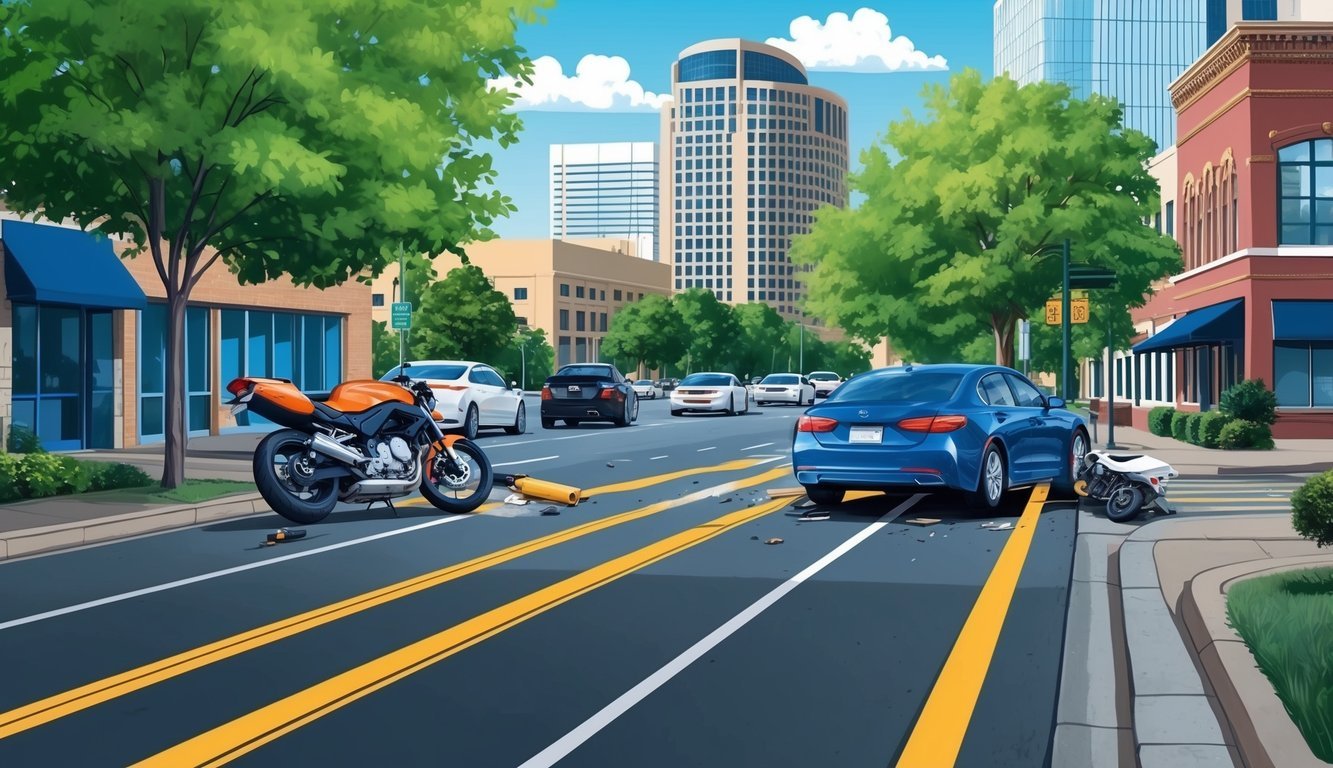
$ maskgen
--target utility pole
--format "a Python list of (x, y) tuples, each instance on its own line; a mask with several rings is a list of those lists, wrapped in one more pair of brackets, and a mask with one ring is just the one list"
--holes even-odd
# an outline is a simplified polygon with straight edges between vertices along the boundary
[(1106, 311), (1107, 317), (1107, 360), (1106, 373), (1107, 405), (1107, 419), (1108, 439), (1106, 445), (1107, 450), (1117, 450), (1114, 439), (1114, 431), (1115, 421), (1114, 410), (1115, 400), (1113, 370), (1115, 364), (1113, 342), (1113, 324), (1112, 313), (1108, 307)]
[[(400, 289), (400, 300), (406, 301), (407, 292), (405, 268), (405, 252), (400, 242), (399, 249), (399, 267)], [(400, 345), (399, 368), (399, 375), (403, 374), (402, 368), (405, 361), (406, 337), (406, 330), (400, 328), (399, 333)]]
[(1067, 237), (1063, 242), (1062, 249), (1062, 316), (1061, 320), (1062, 330), (1062, 371), (1060, 381), (1060, 387), (1063, 397), (1068, 403), (1071, 399), (1069, 382), (1071, 378), (1071, 308), (1070, 241)]

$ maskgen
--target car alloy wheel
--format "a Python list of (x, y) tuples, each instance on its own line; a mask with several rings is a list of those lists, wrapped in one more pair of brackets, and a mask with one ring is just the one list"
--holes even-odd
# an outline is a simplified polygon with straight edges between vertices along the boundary
[(992, 504), (998, 503), (1002, 494), (1004, 483), (1004, 476), (1003, 461), (998, 452), (992, 451), (987, 456), (984, 481), (987, 500)]
[(1082, 431), (1076, 431), (1072, 439), (1071, 448), (1071, 456), (1070, 477), (1072, 481), (1077, 479), (1081, 465), (1085, 458), (1088, 451), (1088, 442), (1086, 437)]

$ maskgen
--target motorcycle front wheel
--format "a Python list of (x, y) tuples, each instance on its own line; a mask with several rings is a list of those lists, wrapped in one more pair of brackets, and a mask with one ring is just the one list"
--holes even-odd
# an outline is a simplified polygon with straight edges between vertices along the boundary
[(484, 503), (489, 496), (493, 485), (493, 472), (489, 461), (478, 445), (467, 439), (460, 439), (453, 444), (453, 448), (458, 457), (456, 462), (443, 452), (438, 452), (428, 468), (420, 486), (421, 494), (436, 508), (446, 512), (457, 513), (471, 512)]
[(1119, 488), (1112, 493), (1107, 502), (1107, 518), (1113, 522), (1122, 523), (1130, 521), (1139, 515), (1144, 501), (1144, 492), (1139, 487), (1126, 485)]
[(297, 481), (300, 475), (313, 471), (314, 465), (308, 457), (310, 436), (297, 430), (286, 429), (271, 433), (260, 442), (256, 449), (253, 462), (253, 473), (258, 491), (274, 512), (289, 520), (299, 524), (312, 524), (320, 521), (332, 512), (337, 502), (337, 479), (329, 479), (306, 486)]

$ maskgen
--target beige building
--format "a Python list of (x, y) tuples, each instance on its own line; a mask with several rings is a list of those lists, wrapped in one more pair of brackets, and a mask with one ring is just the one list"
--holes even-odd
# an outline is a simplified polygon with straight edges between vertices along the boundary
[[(599, 360), (601, 343), (615, 315), (622, 308), (649, 295), (671, 296), (670, 269), (666, 264), (637, 257), (634, 241), (609, 239), (570, 241), (535, 239), (501, 239), (468, 245), (466, 249), (470, 263), (480, 267), (496, 288), (510, 298), (520, 323), (542, 329), (555, 350), (557, 367), (564, 364)], [(372, 285), (373, 319), (388, 322), (397, 272), (396, 264), (385, 271)], [(447, 253), (434, 259), (435, 272), (441, 277), (462, 263), (458, 257)]]
[(719, 300), (732, 304), (756, 301), (769, 303), (787, 320), (802, 321), (800, 305), (804, 292), (799, 270), (787, 259), (792, 237), (810, 230), (813, 211), (823, 205), (847, 206), (848, 118), (846, 102), (833, 92), (810, 86), (804, 68), (794, 56), (776, 47), (739, 39), (707, 40), (683, 50), (671, 69), (672, 99), (661, 110), (661, 254), (672, 270), (672, 286), (677, 292), (696, 287), (713, 291)]

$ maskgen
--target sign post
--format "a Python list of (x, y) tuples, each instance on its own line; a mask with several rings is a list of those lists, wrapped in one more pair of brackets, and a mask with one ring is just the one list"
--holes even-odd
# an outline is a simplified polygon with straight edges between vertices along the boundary
[(1029, 376), (1029, 362), (1031, 357), (1030, 350), (1030, 322), (1027, 320), (1021, 320), (1019, 326), (1019, 343), (1018, 358), (1024, 362), (1024, 374)]

